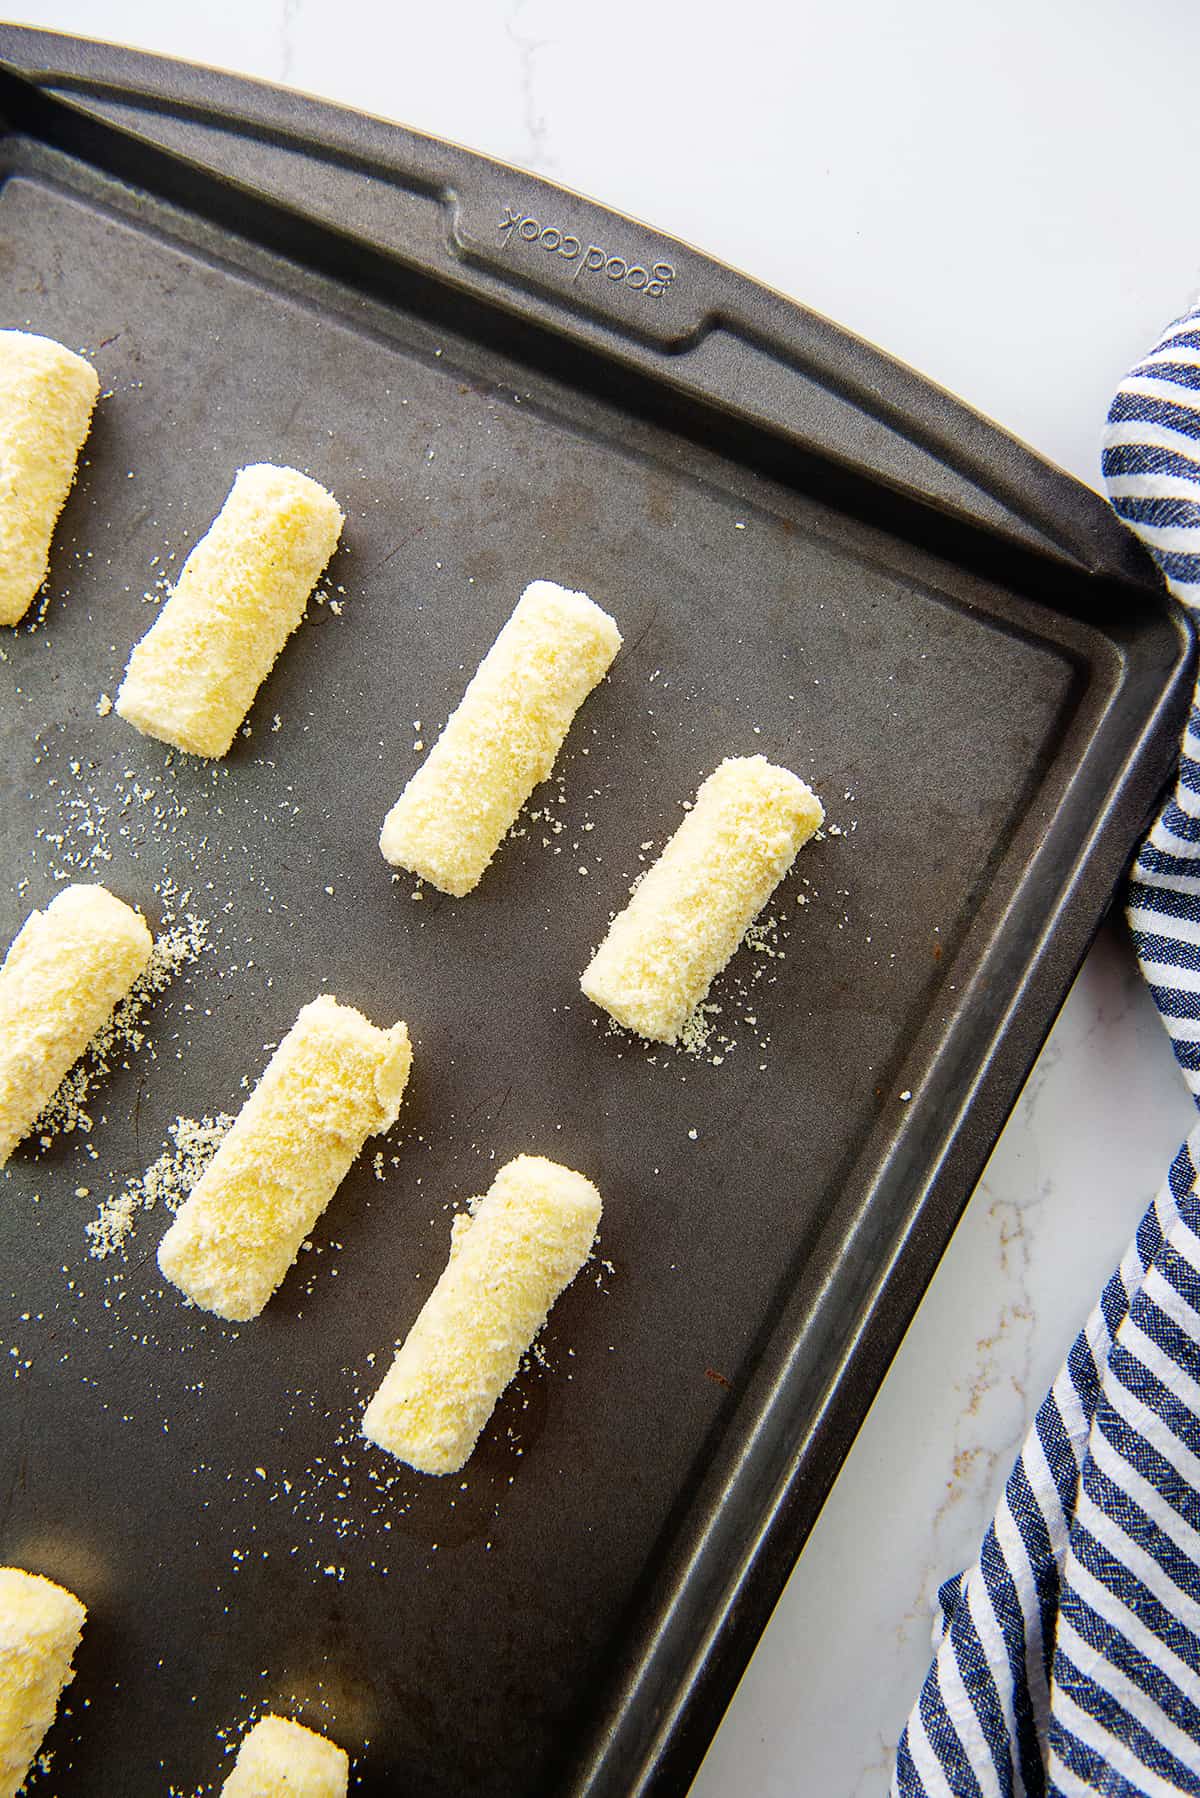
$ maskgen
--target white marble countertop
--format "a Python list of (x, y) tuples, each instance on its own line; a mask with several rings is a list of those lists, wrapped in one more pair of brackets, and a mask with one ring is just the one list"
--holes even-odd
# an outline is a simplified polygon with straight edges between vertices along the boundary
[[(1200, 82), (1200, 14), (1180, 0), (1147, 0), (1137, 9), (1094, 0), (1010, 0), (1000, 12), (951, 0), (863, 0), (840, 9), (782, 0), (744, 0), (735, 8), (671, 0), (610, 0), (599, 10), (543, 0), (465, 0), (435, 8), (370, 0), (215, 0), (190, 8), (152, 0), (16, 0), (22, 21), (133, 44), (293, 85), (524, 165), (693, 242), (872, 339), (953, 390), (1087, 482), (1096, 482), (1098, 429), (1117, 379), (1200, 284), (1200, 243), (1192, 226), (1198, 129), (1194, 106), (1165, 103), (1157, 79), (1128, 79), (1138, 42), (1168, 46), (1175, 94), (1195, 93)], [(1037, 1401), (1195, 1115), (1119, 925), (1108, 925), (1090, 954), (692, 1788), (695, 1796), (875, 1798), (886, 1790), (892, 1749), (927, 1662), (929, 1605), (938, 1582), (970, 1557)]]

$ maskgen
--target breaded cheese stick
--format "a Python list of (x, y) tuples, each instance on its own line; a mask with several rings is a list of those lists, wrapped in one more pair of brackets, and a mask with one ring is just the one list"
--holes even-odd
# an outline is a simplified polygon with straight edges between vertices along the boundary
[(45, 910), (32, 913), (14, 940), (0, 970), (0, 1168), (28, 1132), (75, 1060), (148, 964), (154, 943), (142, 915), (98, 885), (74, 885), (61, 890)]
[(798, 777), (758, 756), (725, 759), (701, 785), (692, 809), (615, 919), (580, 980), (584, 994), (626, 1027), (652, 1040), (675, 1043), (686, 1021), (739, 944), (746, 929), (789, 868), (797, 852), (823, 822), (823, 808), (811, 789)]
[(47, 575), (52, 536), (75, 476), (78, 457), (86, 438), (99, 391), (99, 379), (91, 363), (49, 338), (15, 330), (0, 330), (0, 625), (14, 625), (23, 617)]
[(403, 1021), (384, 1031), (353, 1009), (324, 994), (302, 1008), (257, 1085), (162, 1240), (157, 1261), (163, 1274), (201, 1307), (233, 1322), (256, 1318), (275, 1291), (369, 1135), (388, 1130), (397, 1117), (412, 1058), (408, 1031)]
[(527, 588), (478, 669), (434, 747), (385, 819), (379, 843), (383, 857), (454, 896), (463, 896), (475, 887), (535, 785), (548, 777), (578, 708), (607, 671), (623, 641), (613, 619), (584, 594), (570, 591), (547, 581), (535, 581)]
[(489, 1416), (560, 1293), (577, 1274), (590, 1253), (601, 1214), (601, 1195), (586, 1177), (541, 1156), (520, 1155), (502, 1167), (473, 1215), (459, 1215), (453, 1221), (449, 1261), (363, 1416), (363, 1435), (422, 1473), (457, 1473), (468, 1459)]
[(71, 1663), (86, 1619), (86, 1608), (74, 1595), (47, 1578), (15, 1568), (0, 1568), (0, 1798), (14, 1798), (23, 1784), (44, 1737), (53, 1722), (63, 1687), (73, 1678)]
[(213, 525), (188, 556), (176, 585), (150, 631), (133, 649), (115, 709), (141, 732), (201, 756), (222, 757), (228, 750), (260, 686), (302, 616), (313, 587), (336, 547), (345, 516), (333, 497), (314, 480), (290, 468), (259, 464), (241, 469)]
[(347, 1798), (350, 1761), (345, 1751), (323, 1736), (294, 1721), (267, 1714), (254, 1725), (241, 1742), (233, 1768), (221, 1788), (222, 1798)]

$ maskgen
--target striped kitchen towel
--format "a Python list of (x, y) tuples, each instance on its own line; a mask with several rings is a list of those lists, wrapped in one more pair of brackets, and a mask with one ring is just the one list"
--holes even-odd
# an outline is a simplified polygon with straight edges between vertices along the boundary
[[(1200, 1125), (1193, 1131), (1037, 1414), (974, 1565), (940, 1592), (934, 1660), (899, 1744), (892, 1789), (895, 1798), (989, 1798), (1092, 1793), (1118, 1798), (1200, 1792)], [(1200, 610), (1200, 303), (1175, 323), (1124, 382), (1111, 408), (1104, 443), (1103, 469), (1113, 507), (1146, 544), (1181, 603)], [(1137, 954), (1192, 1092), (1200, 1104), (1200, 687), (1184, 735), (1178, 780), (1133, 868), (1127, 913)]]

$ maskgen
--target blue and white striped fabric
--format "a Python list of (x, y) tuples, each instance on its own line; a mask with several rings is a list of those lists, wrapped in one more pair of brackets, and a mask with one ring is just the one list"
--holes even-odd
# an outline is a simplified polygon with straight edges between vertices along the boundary
[[(1113, 1798), (1165, 1798), (1200, 1793), (1200, 1127), (1196, 1126), (1040, 1408), (974, 1565), (941, 1591), (936, 1657), (899, 1743), (892, 1798), (1015, 1798), (1088, 1793)], [(1105, 435), (1103, 468), (1112, 505), (1147, 545), (1181, 603), (1200, 611), (1200, 303), (1130, 373), (1113, 403)], [(1200, 687), (1185, 732), (1177, 785), (1134, 865), (1127, 904), (1134, 944), (1191, 1091), (1200, 1105)]]

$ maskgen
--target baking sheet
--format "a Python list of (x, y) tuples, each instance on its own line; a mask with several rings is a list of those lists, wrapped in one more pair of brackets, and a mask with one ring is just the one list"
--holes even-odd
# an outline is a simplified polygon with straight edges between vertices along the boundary
[[(68, 879), (99, 879), (194, 947), (144, 1014), (145, 1035), (86, 1099), (93, 1125), (20, 1150), (1, 1185), (0, 1553), (71, 1585), (91, 1615), (40, 1791), (213, 1791), (243, 1723), (266, 1707), (297, 1713), (351, 1750), (359, 1792), (521, 1794), (619, 1780), (616, 1756), (566, 1768), (632, 1664), (637, 1628), (661, 1619), (715, 1472), (746, 1447), (750, 1398), (779, 1368), (804, 1294), (816, 1373), (836, 1371), (904, 1224), (878, 1178), (898, 1152), (928, 1176), (934, 1135), (908, 1117), (1001, 919), (1134, 671), (1163, 708), (1186, 653), (1145, 592), (1146, 650), (1109, 592), (1087, 617), (899, 534), (725, 453), (428, 313), (283, 258), (246, 235), (232, 199), (225, 229), (31, 137), (8, 137), (0, 210), (2, 322), (51, 334), (95, 359), (105, 396), (57, 538), (47, 604), (2, 644), (0, 938)], [(85, 1226), (166, 1148), (174, 1121), (234, 1112), (302, 1003), (321, 991), (411, 1028), (417, 1058), (398, 1128), (369, 1146), (262, 1320), (234, 1328), (184, 1306), (156, 1273), (164, 1206), (137, 1214), (123, 1252), (98, 1260)], [(446, 1259), (451, 1213), (520, 1151), (548, 1153), (594, 1178), (606, 1200), (598, 1257), (568, 1292), (461, 1478), (424, 1480), (358, 1440), (360, 1411)], [(105, 712), (131, 647), (243, 463), (287, 461), (328, 485), (348, 514), (342, 549), (223, 765), (172, 755)], [(713, 995), (706, 1040), (689, 1052), (654, 1049), (610, 1028), (575, 983), (614, 909), (719, 758), (761, 751), (813, 781), (829, 816)], [(456, 902), (390, 873), (376, 849), (379, 824), (529, 579), (584, 588), (618, 620), (626, 646), (476, 894)], [(1027, 970), (988, 971), (993, 1026)], [(811, 1509), (837, 1467), (829, 1447), (802, 1470)], [(820, 1409), (808, 1416), (774, 1420), (779, 1444), (797, 1443)], [(835, 1279), (847, 1302), (832, 1326), (820, 1304)]]

